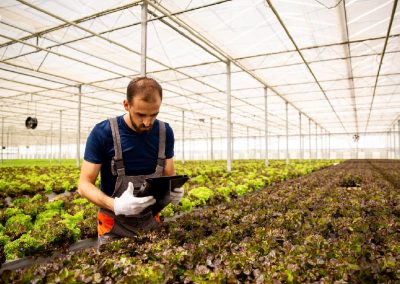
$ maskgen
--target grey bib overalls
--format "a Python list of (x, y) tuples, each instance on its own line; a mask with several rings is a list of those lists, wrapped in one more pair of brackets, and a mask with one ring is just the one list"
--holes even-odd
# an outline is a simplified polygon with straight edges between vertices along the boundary
[[(115, 152), (115, 155), (112, 160), (111, 167), (113, 175), (117, 175), (117, 178), (114, 191), (111, 197), (120, 197), (127, 188), (129, 182), (132, 182), (135, 190), (138, 190), (145, 180), (146, 178), (162, 176), (165, 165), (165, 148), (166, 136), (165, 123), (159, 120), (159, 147), (157, 165), (154, 173), (147, 175), (129, 176), (125, 175), (125, 169), (123, 160), (121, 143), (118, 126), (116, 118), (110, 118), (110, 122), (112, 133)], [(116, 216), (112, 211), (106, 209), (100, 208), (98, 215), (98, 229), (99, 243), (111, 237), (131, 237), (135, 236), (138, 230), (148, 230), (157, 229), (159, 225), (150, 207), (146, 209), (137, 215), (127, 217), (123, 215)]]

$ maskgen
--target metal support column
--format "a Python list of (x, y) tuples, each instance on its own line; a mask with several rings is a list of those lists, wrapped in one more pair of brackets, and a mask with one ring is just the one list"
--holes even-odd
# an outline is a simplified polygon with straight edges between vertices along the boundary
[(12, 140), (12, 133), (10, 131), (10, 125), (7, 129), (7, 149), (9, 150), (8, 153), (7, 157), (10, 158), (13, 156), (11, 154), (11, 156), (9, 155), (13, 152), (10, 152), (11, 148), (11, 145), (13, 145)]
[(325, 132), (323, 128), (320, 129), (321, 135), (321, 140), (320, 138), (321, 144), (320, 142), (321, 148), (321, 158), (324, 159), (325, 159), (326, 153), (326, 147), (323, 146), (325, 146), (324, 143), (325, 142), (324, 139), (325, 135), (324, 137), (324, 132)]
[(400, 158), (400, 118), (398, 121), (398, 156), (397, 156), (399, 160)]
[(59, 165), (61, 165), (61, 151), (62, 135), (62, 110), (60, 110), (60, 114), (59, 127)]
[(325, 159), (326, 158), (326, 154), (325, 139), (325, 131), (322, 127), (321, 130), (321, 149), (322, 153), (321, 155), (322, 159)]
[(246, 130), (246, 148), (247, 154), (247, 158), (248, 160), (250, 156), (249, 143), (249, 128), (247, 125)]
[(390, 157), (388, 158), (392, 159), (393, 157), (393, 145), (392, 141), (393, 142), (392, 138), (393, 136), (392, 128), (391, 126), (389, 131), (390, 135), (390, 140), (389, 138), (390, 144), (390, 152), (389, 150), (390, 155), (389, 155)]
[(192, 130), (189, 130), (189, 140), (188, 138), (189, 144), (189, 160), (193, 160), (194, 159), (193, 156), (193, 149), (192, 145), (193, 147), (192, 138)]
[(44, 156), (46, 160), (48, 157), (48, 148), (47, 133), (45, 136), (45, 142), (44, 147), (45, 151), (43, 152), (45, 152)]
[(226, 85), (227, 91), (226, 89), (227, 95), (227, 172), (231, 172), (232, 156), (231, 138), (232, 134), (231, 123), (231, 63), (229, 60), (227, 63), (227, 87)]
[(53, 122), (51, 122), (50, 140), (50, 164), (52, 163), (53, 155)]
[(386, 159), (389, 159), (390, 144), (389, 140), (390, 142), (389, 136), (389, 132), (387, 132), (386, 135)]
[(233, 161), (235, 157), (234, 158), (235, 154), (234, 156), (235, 150), (235, 138), (233, 132), (233, 123), (231, 123), (231, 156)]
[[(257, 138), (256, 149), (257, 149), (256, 152), (259, 153), (259, 157), (261, 160), (262, 156), (262, 139), (261, 130), (259, 130), (259, 134)], [(256, 154), (256, 158), (258, 158), (258, 154)]]
[(286, 100), (285, 104), (286, 114), (286, 165), (290, 164), (289, 163), (289, 145), (288, 122), (288, 103)]
[(309, 117), (309, 160), (311, 163), (312, 155), (311, 152), (312, 154), (311, 139), (311, 120)]
[(215, 160), (214, 159), (214, 155), (213, 142), (213, 119), (211, 116), (210, 121), (210, 151), (211, 161)]
[(144, 2), (141, 5), (141, 76), (146, 76), (147, 72), (146, 59), (147, 61), (147, 14), (148, 16), (147, 9), (147, 5), (148, 5), (146, 1), (142, 1)]
[(331, 159), (331, 145), (330, 140), (331, 142), (330, 137), (331, 139), (331, 135), (329, 132), (328, 137), (328, 159)]
[(392, 159), (396, 159), (396, 128), (394, 127), (394, 123), (393, 125), (393, 130), (392, 132), (393, 136), (392, 134), (393, 138), (392, 151)]
[[(267, 167), (269, 166), (269, 162), (268, 149), (269, 151), (268, 142), (268, 101), (267, 97), (268, 93), (268, 89), (266, 88), (264, 88), (264, 95), (265, 101), (264, 99), (265, 105), (265, 166)], [(278, 156), (279, 158), (279, 153)], [(260, 150), (261, 152), (261, 149)]]
[(328, 132), (325, 128), (324, 134), (325, 148), (325, 159), (329, 159), (328, 156)]
[(182, 110), (182, 163), (186, 162), (185, 161), (185, 129), (184, 125), (185, 121), (185, 112), (186, 111)]
[(328, 159), (327, 156), (328, 156), (327, 149), (327, 131), (328, 130), (324, 129), (324, 134), (323, 138), (324, 144), (324, 154), (325, 152), (324, 157), (324, 159)]
[(206, 148), (205, 159), (208, 160), (209, 158), (208, 153), (209, 155), (209, 140), (208, 142), (209, 138), (208, 140), (209, 136), (208, 138), (209, 135), (207, 131), (208, 130), (205, 130), (205, 134), (206, 136), (205, 140)]
[(76, 158), (76, 167), (79, 168), (80, 168), (80, 150), (81, 132), (81, 99), (82, 87), (80, 84), (78, 87), (78, 113), (77, 132), (77, 139)]
[(300, 111), (299, 114), (299, 159), (302, 160), (303, 158), (302, 141), (302, 125), (301, 118), (302, 116)]
[(323, 129), (322, 127), (318, 128), (320, 129), (319, 139), (320, 151), (320, 159), (324, 159), (324, 151), (323, 136)]
[(315, 159), (318, 159), (318, 132), (317, 123), (315, 123), (315, 146), (316, 154)]
[(278, 141), (277, 145), (278, 143), (278, 153), (277, 158), (279, 161), (280, 157), (280, 135), (277, 136)]
[(359, 157), (359, 147), (358, 140), (355, 141), (356, 145), (356, 159), (360, 158)]
[(2, 130), (1, 134), (2, 132), (1, 137), (1, 162), (3, 165), (3, 159), (4, 143), (4, 117), (2, 117)]
[(325, 132), (323, 128), (321, 128), (320, 130), (321, 138), (320, 140), (321, 144), (320, 142), (321, 152), (321, 159), (325, 159), (326, 153), (326, 148), (324, 144), (325, 144), (324, 133)]

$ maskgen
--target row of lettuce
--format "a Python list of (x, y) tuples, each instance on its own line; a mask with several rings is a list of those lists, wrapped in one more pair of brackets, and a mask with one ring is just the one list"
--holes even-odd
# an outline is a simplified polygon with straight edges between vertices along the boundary
[[(7, 168), (1, 174), (1, 180), (8, 185), (0, 189), (2, 193), (0, 215), (0, 257), (2, 262), (32, 255), (46, 255), (50, 252), (66, 248), (77, 240), (97, 236), (97, 207), (80, 197), (76, 192), (79, 170), (72, 167), (29, 167)], [(321, 160), (309, 162), (293, 161), (287, 166), (283, 161), (271, 161), (269, 167), (265, 167), (264, 161), (234, 161), (231, 173), (226, 172), (226, 161), (191, 161), (184, 164), (176, 162), (176, 170), (178, 174), (186, 174), (192, 178), (184, 185), (185, 195), (177, 206), (169, 205), (161, 212), (161, 217), (171, 217), (178, 213), (191, 211), (195, 207), (229, 202), (232, 198), (236, 198), (245, 194), (262, 189), (272, 184), (296, 177), (302, 176), (337, 162), (330, 160)], [(67, 181), (70, 185), (63, 190), (56, 186), (60, 180)], [(49, 202), (48, 192), (64, 192)], [(27, 185), (23, 189), (15, 187), (18, 183)], [(13, 180), (12, 190), (7, 182)], [(8, 189), (13, 194), (7, 195)], [(5, 195), (12, 199), (6, 200)]]

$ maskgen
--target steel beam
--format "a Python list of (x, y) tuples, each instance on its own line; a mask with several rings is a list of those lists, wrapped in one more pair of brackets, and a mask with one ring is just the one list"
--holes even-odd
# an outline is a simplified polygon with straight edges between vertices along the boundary
[(231, 118), (231, 63), (229, 60), (226, 65), (227, 74), (226, 79), (227, 77), (226, 86), (227, 106), (227, 172), (231, 172), (232, 164), (232, 139)]

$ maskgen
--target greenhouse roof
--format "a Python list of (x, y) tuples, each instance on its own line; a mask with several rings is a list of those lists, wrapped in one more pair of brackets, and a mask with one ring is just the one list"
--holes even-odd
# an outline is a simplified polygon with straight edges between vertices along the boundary
[[(230, 61), (231, 79), (231, 116), (234, 136), (263, 134), (265, 130), (265, 93), (267, 94), (268, 132), (272, 135), (284, 135), (286, 131), (286, 104), (288, 108), (289, 134), (298, 134), (300, 118), (303, 133), (308, 133), (310, 120), (313, 132), (318, 124), (318, 132), (347, 134), (381, 132), (388, 132), (400, 116), (400, 15), (396, 0), (250, 0), (220, 0), (148, 1), (147, 46), (147, 74), (159, 80), (164, 89), (163, 104), (159, 118), (172, 124), (177, 138), (182, 137), (182, 115), (184, 111), (186, 133), (193, 137), (205, 137), (213, 123), (213, 135), (226, 136), (227, 121), (227, 67)], [(81, 96), (81, 131), (88, 132), (98, 121), (124, 113), (123, 104), (128, 81), (141, 73), (141, 21), (142, 1), (103, 1), (57, 0), (49, 1), (3, 0), (0, 5), (0, 99), (1, 115), (4, 119), (4, 127), (16, 131), (25, 131), (25, 120), (29, 115), (39, 120), (37, 130), (47, 131), (58, 128), (62, 113), (62, 129), (76, 132), (78, 125), (78, 101)]]

